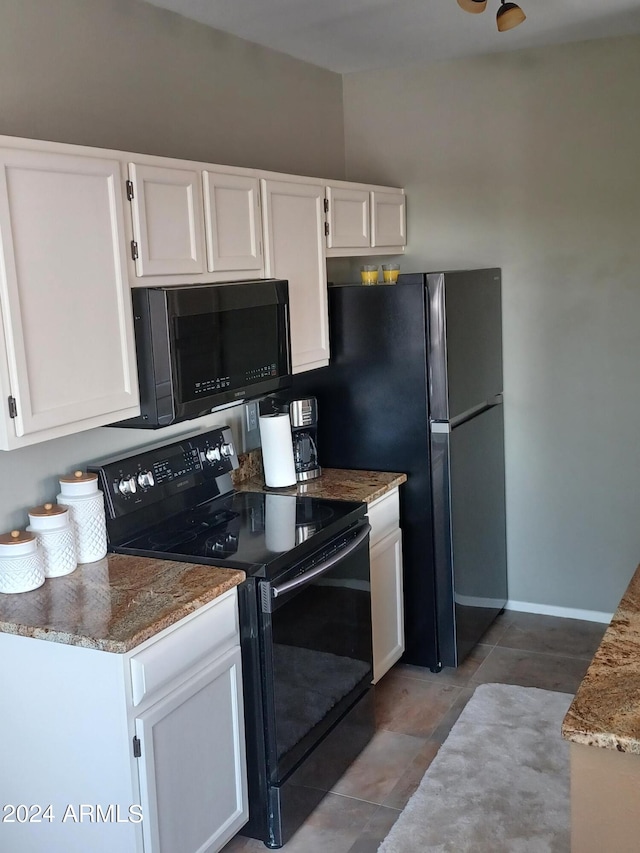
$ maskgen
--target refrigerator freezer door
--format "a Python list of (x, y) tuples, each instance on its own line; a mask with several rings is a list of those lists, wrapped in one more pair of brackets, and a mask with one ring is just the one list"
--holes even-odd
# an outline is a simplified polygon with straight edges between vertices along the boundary
[(503, 391), (502, 362), (501, 275), (499, 269), (477, 270), (427, 274), (430, 338), (429, 346), (430, 418), (436, 421), (449, 421), (491, 400)]
[(496, 405), (449, 431), (443, 426), (441, 432), (432, 431), (432, 473), (434, 504), (434, 533), (438, 603), (439, 642), (443, 666), (457, 666), (479, 640), (505, 604), (507, 595), (503, 415), (502, 405)]

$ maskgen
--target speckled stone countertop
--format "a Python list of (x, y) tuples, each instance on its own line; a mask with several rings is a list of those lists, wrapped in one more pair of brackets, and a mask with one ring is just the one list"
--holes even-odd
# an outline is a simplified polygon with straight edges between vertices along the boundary
[(109, 554), (103, 560), (81, 565), (70, 575), (46, 579), (44, 585), (34, 591), (17, 594), (0, 594), (0, 632), (30, 637), (117, 653), (124, 653), (241, 583), (246, 578), (242, 571), (181, 562), (125, 555)]
[[(31, 592), (16, 594), (0, 594), (0, 633), (14, 634), (116, 653), (125, 653), (242, 582), (246, 576), (242, 571), (167, 560), (113, 554), (109, 554), (103, 560), (80, 566), (68, 576), (47, 579), (42, 587)], [(334, 469), (325, 469), (320, 478), (281, 492), (370, 503), (406, 481), (406, 474)], [(265, 491), (260, 451), (253, 451), (240, 457), (240, 467), (234, 474), (234, 487), (240, 491)]]
[(640, 567), (638, 567), (609, 625), (563, 721), (562, 734), (567, 741), (630, 753), (640, 754)]
[[(399, 473), (352, 470), (344, 469), (324, 469), (320, 477), (287, 489), (277, 489), (278, 493), (296, 495), (303, 495), (328, 499), (347, 500), (370, 503), (405, 482), (407, 478), (405, 474)], [(235, 484), (238, 490), (251, 491), (265, 491), (263, 475), (258, 471), (253, 477)]]

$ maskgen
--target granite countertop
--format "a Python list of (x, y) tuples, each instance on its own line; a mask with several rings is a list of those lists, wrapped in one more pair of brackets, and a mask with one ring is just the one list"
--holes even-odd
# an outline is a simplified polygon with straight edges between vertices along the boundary
[[(300, 495), (330, 499), (347, 500), (370, 503), (405, 482), (407, 478), (405, 474), (398, 473), (325, 468), (319, 478), (287, 488), (277, 490), (280, 494)], [(257, 471), (252, 477), (235, 484), (238, 491), (265, 491), (264, 477)]]
[(562, 734), (567, 741), (630, 753), (640, 754), (640, 567), (638, 567), (609, 625), (563, 721)]
[[(246, 576), (242, 571), (168, 560), (109, 553), (103, 560), (81, 565), (68, 576), (47, 579), (39, 589), (19, 594), (0, 594), (0, 633), (19, 635), (116, 653), (125, 653), (242, 582)], [(406, 481), (406, 474), (334, 469), (325, 469), (320, 478), (278, 492), (370, 503)], [(236, 490), (265, 491), (260, 454), (254, 451), (241, 457), (241, 465), (234, 478)]]
[(79, 565), (74, 572), (66, 576), (46, 579), (44, 585), (34, 591), (17, 594), (0, 594), (0, 632), (36, 638), (115, 653), (125, 653), (169, 626), (241, 583), (246, 575), (241, 571), (160, 559), (114, 554), (109, 554), (100, 561)]

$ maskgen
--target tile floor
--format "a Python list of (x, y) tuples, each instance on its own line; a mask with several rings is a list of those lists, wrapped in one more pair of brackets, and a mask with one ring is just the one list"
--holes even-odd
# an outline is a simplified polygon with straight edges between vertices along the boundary
[[(507, 611), (499, 617), (461, 667), (434, 674), (420, 667), (398, 664), (375, 686), (376, 733), (368, 746), (289, 842), (280, 849), (285, 853), (374, 853), (404, 807), (476, 686), (488, 682), (501, 682), (574, 693), (604, 633), (605, 625), (582, 621)], [(261, 842), (236, 835), (221, 853), (244, 853), (268, 850)]]

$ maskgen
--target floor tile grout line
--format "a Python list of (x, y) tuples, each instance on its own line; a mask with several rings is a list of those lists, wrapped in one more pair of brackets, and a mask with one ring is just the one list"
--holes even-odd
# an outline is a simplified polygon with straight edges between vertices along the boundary
[(504, 649), (508, 651), (512, 651), (551, 657), (558, 657), (567, 659), (584, 661), (590, 663), (593, 658), (595, 651), (592, 655), (587, 657), (580, 655), (573, 655), (562, 652), (547, 652), (534, 649), (499, 645), (493, 648), (496, 649)]
[(323, 793), (326, 795), (332, 794), (331, 795), (345, 799), (368, 804), (381, 808), (389, 809), (391, 811), (401, 812), (403, 810), (392, 806), (388, 806), (373, 800), (369, 800), (364, 798), (342, 793), (338, 791), (332, 790), (325, 791), (324, 789), (315, 787), (310, 785), (298, 785), (299, 788), (313, 791)]

